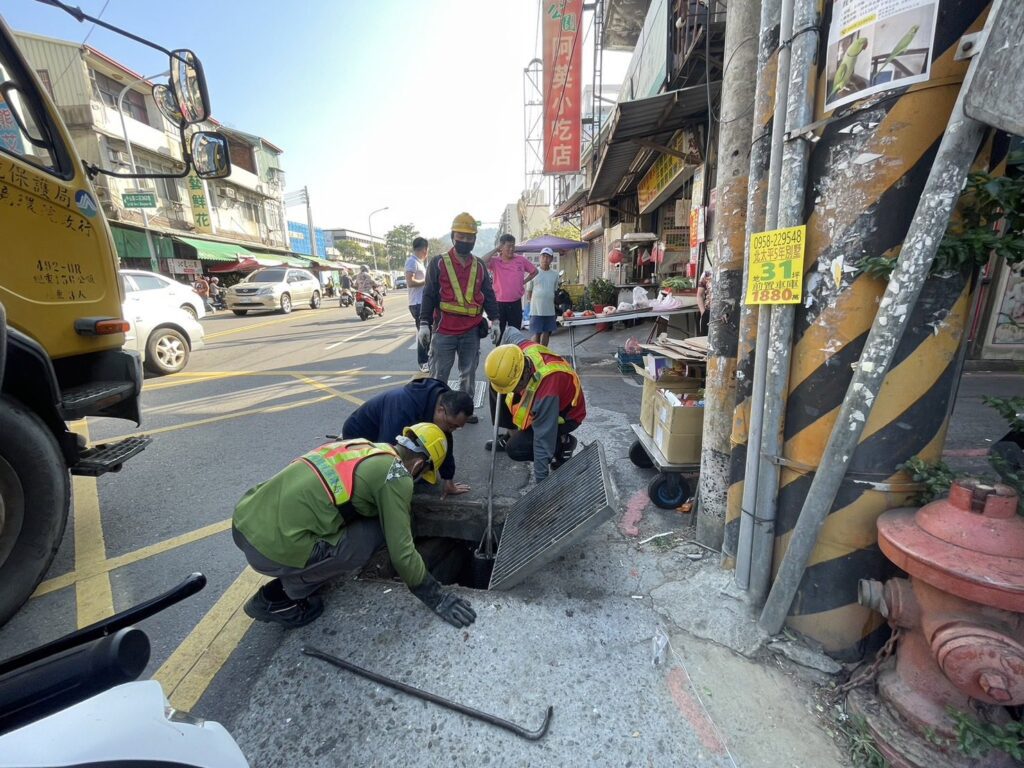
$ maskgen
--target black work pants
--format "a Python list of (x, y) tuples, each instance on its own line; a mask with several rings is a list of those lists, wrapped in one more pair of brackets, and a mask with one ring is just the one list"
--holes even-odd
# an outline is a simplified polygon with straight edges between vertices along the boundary
[[(429, 349), (425, 348), (417, 339), (417, 363), (421, 366), (428, 362), (429, 354)], [(419, 315), (421, 304), (415, 304), (413, 305), (409, 305), (409, 310), (414, 319), (417, 330), (420, 326), (420, 320)]]
[(508, 302), (497, 302), (499, 311), (499, 323), (500, 331), (503, 335), (506, 327), (510, 326), (518, 330), (522, 330), (523, 314), (521, 299)]

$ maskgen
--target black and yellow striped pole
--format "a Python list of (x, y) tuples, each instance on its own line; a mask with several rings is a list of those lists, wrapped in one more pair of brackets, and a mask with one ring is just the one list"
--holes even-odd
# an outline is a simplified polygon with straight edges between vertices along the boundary
[[(839, 412), (886, 288), (885, 283), (858, 270), (867, 257), (897, 254), (905, 240), (968, 65), (953, 58), (962, 35), (982, 29), (989, 3), (978, 0), (946, 0), (940, 3), (927, 53), (932, 62), (928, 81), (870, 96), (829, 113), (823, 111), (832, 73), (819, 73), (818, 120), (825, 123), (811, 156), (808, 180), (805, 301), (796, 314), (782, 456), (776, 459), (782, 466), (775, 533), (774, 570), (778, 570)], [(886, 631), (882, 617), (857, 604), (858, 579), (884, 577), (891, 568), (877, 547), (875, 521), (884, 510), (911, 501), (905, 475), (896, 468), (913, 455), (937, 460), (944, 442), (948, 401), (953, 390), (957, 353), (967, 319), (970, 289), (965, 275), (929, 280), (915, 306), (905, 308), (910, 320), (871, 410), (844, 479), (820, 531), (785, 621), (791, 628), (819, 642), (829, 654), (841, 659), (858, 659), (875, 648)], [(819, 67), (827, 64), (827, 28), (839, 2), (830, 2), (825, 16)]]
[[(757, 60), (757, 81), (755, 91), (744, 244), (749, 243), (750, 234), (764, 229), (767, 194), (771, 136), (775, 101), (775, 93), (779, 48), (779, 24), (781, 0), (762, 0), (761, 18)], [(757, 333), (757, 308), (741, 302), (735, 368), (735, 404), (730, 441), (729, 472), (722, 566), (728, 569), (734, 568), (738, 542), (754, 365), (754, 350)]]

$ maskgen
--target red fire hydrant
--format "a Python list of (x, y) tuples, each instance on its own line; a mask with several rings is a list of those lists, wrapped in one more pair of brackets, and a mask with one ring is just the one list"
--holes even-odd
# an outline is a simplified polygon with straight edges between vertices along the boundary
[[(970, 713), (970, 699), (997, 706), (1024, 705), (1024, 519), (1016, 513), (1018, 497), (1011, 487), (968, 479), (955, 482), (947, 499), (935, 501), (919, 509), (896, 509), (884, 513), (877, 522), (881, 552), (912, 578), (860, 582), (860, 603), (881, 612), (900, 633), (894, 667), (891, 663), (878, 674), (879, 697), (933, 744), (936, 736), (956, 742), (947, 708)], [(899, 750), (887, 756), (897, 765), (918, 764), (900, 758)]]

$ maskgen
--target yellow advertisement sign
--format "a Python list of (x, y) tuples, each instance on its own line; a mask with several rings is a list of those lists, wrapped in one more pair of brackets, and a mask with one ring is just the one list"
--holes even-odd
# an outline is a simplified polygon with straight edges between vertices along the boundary
[(798, 304), (801, 300), (806, 232), (806, 225), (751, 234), (749, 269), (745, 304)]
[(196, 232), (207, 233), (212, 233), (212, 223), (208, 201), (202, 179), (192, 173), (187, 179), (189, 196)]

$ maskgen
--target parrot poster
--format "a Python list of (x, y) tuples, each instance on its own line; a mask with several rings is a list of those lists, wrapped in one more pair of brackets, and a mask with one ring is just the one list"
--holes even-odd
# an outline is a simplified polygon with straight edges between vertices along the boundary
[(878, 72), (882, 72), (889, 65), (900, 55), (904, 53), (909, 47), (916, 36), (920, 26), (916, 24), (911, 26), (888, 55), (883, 64), (879, 67)]
[(853, 75), (857, 58), (867, 45), (867, 39), (863, 37), (858, 37), (850, 44), (837, 68), (833, 81), (833, 85), (828, 98), (831, 99), (845, 87), (850, 81)]

